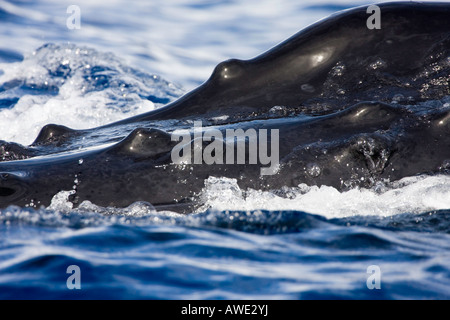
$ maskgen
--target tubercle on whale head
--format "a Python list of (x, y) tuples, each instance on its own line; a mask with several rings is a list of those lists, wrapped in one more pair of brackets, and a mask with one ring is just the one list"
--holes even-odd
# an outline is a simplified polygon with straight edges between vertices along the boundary
[(210, 80), (218, 81), (222, 83), (228, 83), (241, 76), (244, 74), (244, 61), (236, 59), (229, 59), (218, 64), (215, 68), (210, 78)]
[(166, 154), (169, 154), (175, 144), (171, 139), (171, 135), (167, 132), (152, 128), (151, 129), (141, 128), (136, 128), (126, 137), (123, 140), (109, 148), (107, 152), (108, 154), (112, 154), (131, 157), (138, 159), (155, 160)]
[(69, 136), (73, 136), (77, 131), (62, 125), (52, 124), (48, 124), (42, 128), (37, 137), (32, 144), (32, 146), (43, 145), (53, 144), (57, 146), (63, 143)]

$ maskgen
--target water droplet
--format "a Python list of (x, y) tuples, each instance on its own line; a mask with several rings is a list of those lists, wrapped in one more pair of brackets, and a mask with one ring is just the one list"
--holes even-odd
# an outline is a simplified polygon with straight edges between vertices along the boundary
[(400, 102), (405, 101), (405, 99), (404, 95), (400, 94), (395, 94), (393, 98), (392, 99), (391, 103), (396, 103)]
[(306, 173), (312, 177), (318, 177), (321, 173), (321, 168), (315, 163), (308, 163), (306, 167)]
[(377, 59), (376, 61), (370, 64), (369, 63), (369, 68), (370, 68), (374, 70), (378, 69), (378, 68), (386, 66), (385, 60), (384, 62), (382, 59)]
[(334, 76), (342, 76), (345, 70), (345, 65), (338, 63), (331, 71), (331, 75)]
[(445, 159), (440, 167), (441, 170), (446, 170), (450, 169), (450, 159), (446, 159), (446, 161)]
[(272, 107), (269, 111), (271, 113), (277, 115), (285, 115), (287, 114), (287, 110), (286, 107), (282, 106), (276, 106)]

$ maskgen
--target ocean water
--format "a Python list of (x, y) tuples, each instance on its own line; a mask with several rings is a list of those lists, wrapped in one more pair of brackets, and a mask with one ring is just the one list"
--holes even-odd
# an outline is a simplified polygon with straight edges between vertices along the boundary
[[(209, 177), (201, 194), (205, 204), (187, 216), (168, 211), (158, 212), (148, 203), (136, 203), (124, 209), (100, 207), (86, 201), (75, 209), (66, 192), (56, 193), (49, 207), (35, 208), (11, 206), (0, 210), (0, 299), (450, 299), (450, 177), (446, 175), (421, 175), (369, 188), (356, 188), (343, 192), (331, 187), (302, 186), (281, 192), (242, 190), (233, 179)], [(77, 1), (80, 12), (80, 28), (73, 28), (71, 3), (64, 1), (20, 1), (0, 1), (0, 139), (26, 145), (31, 143), (45, 124), (56, 123), (79, 129), (95, 127), (161, 107), (204, 82), (218, 63), (229, 58), (249, 59), (274, 46), (306, 26), (339, 10), (369, 3), (362, 1), (229, 1), (225, 0), (117, 1)], [(429, 106), (449, 108), (450, 98), (429, 102)]]

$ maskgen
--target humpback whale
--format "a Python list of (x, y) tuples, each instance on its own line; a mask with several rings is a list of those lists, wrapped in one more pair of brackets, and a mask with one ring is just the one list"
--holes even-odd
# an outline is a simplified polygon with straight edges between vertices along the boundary
[[(55, 124), (45, 125), (30, 146), (0, 140), (0, 206), (48, 206), (54, 195), (61, 191), (71, 191), (70, 200), (75, 206), (86, 200), (101, 206), (125, 207), (137, 201), (147, 201), (158, 209), (189, 213), (200, 203), (199, 194), (210, 176), (234, 178), (242, 189), (276, 190), (285, 187), (295, 187), (302, 183), (310, 185), (328, 185), (343, 190), (355, 187), (371, 187), (381, 181), (392, 181), (418, 174), (448, 174), (450, 167), (450, 107), (448, 103), (450, 92), (450, 3), (393, 2), (380, 4), (381, 29), (367, 28), (367, 5), (336, 13), (311, 25), (260, 55), (248, 60), (231, 59), (218, 64), (209, 79), (197, 88), (164, 107), (97, 128), (78, 130)], [(265, 144), (269, 147), (264, 155), (278, 156), (271, 174), (260, 174), (269, 165), (250, 153)], [(195, 162), (198, 147), (215, 159), (214, 163)], [(182, 161), (173, 161), (174, 147), (184, 151)], [(241, 133), (241, 137), (226, 137), (230, 130)], [(439, 108), (429, 101), (443, 101)], [(200, 122), (201, 128), (194, 126)]]

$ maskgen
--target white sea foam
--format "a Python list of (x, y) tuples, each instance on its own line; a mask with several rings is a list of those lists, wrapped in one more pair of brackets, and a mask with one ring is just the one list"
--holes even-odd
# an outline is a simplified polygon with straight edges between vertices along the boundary
[(385, 186), (380, 186), (370, 189), (354, 189), (343, 192), (328, 186), (307, 186), (303, 183), (296, 188), (282, 190), (285, 196), (278, 196), (279, 192), (274, 192), (251, 190), (242, 190), (234, 179), (210, 177), (205, 183), (205, 187), (202, 192), (201, 197), (205, 203), (199, 212), (209, 208), (221, 210), (253, 210), (257, 209), (270, 210), (297, 210), (322, 215), (328, 218), (338, 218), (359, 215), (389, 216), (402, 213), (419, 213), (443, 209), (450, 209), (450, 177), (443, 175), (425, 176), (409, 177)]
[(99, 126), (149, 111), (161, 106), (163, 103), (154, 103), (146, 96), (156, 96), (168, 100), (173, 100), (175, 96), (181, 95), (182, 91), (159, 77), (141, 73), (122, 64), (116, 56), (108, 53), (102, 53), (92, 49), (73, 45), (46, 45), (20, 62), (5, 64), (0, 64), (0, 70), (4, 70), (0, 77), (0, 83), (6, 90), (0, 93), (0, 99), (20, 98), (13, 107), (0, 109), (0, 140), (12, 141), (27, 145), (33, 141), (42, 127), (50, 123), (60, 124), (76, 129), (85, 129)]

